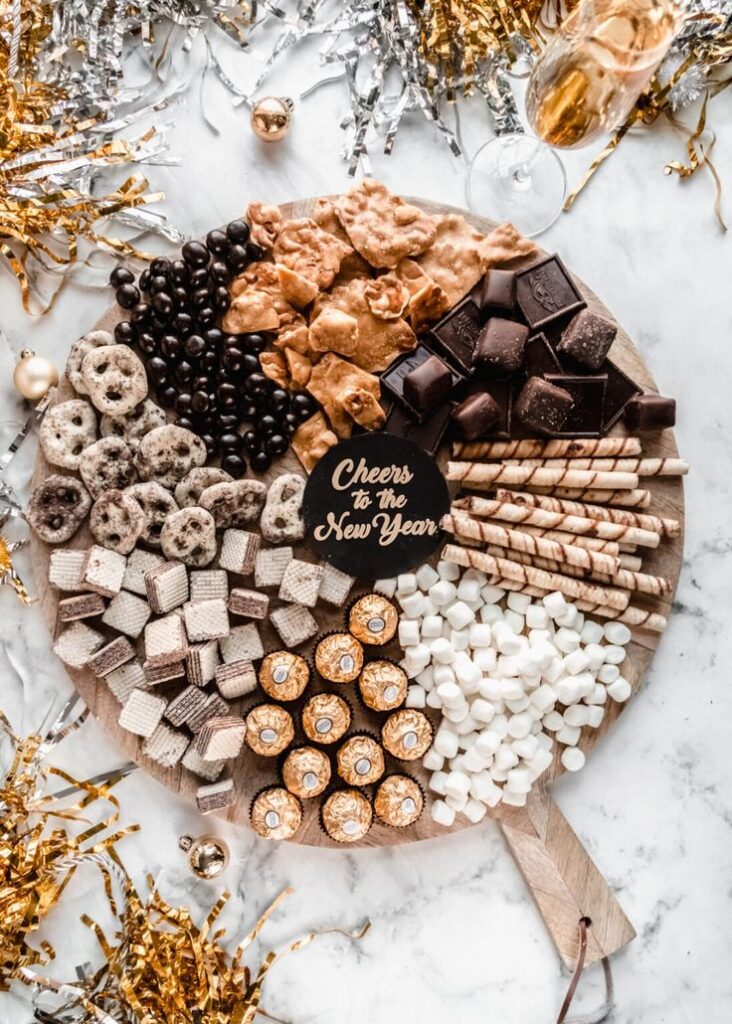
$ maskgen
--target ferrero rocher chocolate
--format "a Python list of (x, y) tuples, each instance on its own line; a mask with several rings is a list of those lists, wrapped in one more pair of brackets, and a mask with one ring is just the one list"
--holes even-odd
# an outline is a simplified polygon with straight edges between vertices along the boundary
[(265, 704), (252, 709), (246, 717), (246, 742), (252, 751), (263, 756), (276, 756), (283, 752), (292, 742), (294, 737), (294, 725), (291, 715), (285, 710), (275, 705)]
[(374, 802), (374, 810), (379, 819), (392, 827), (405, 827), (414, 823), (421, 815), (424, 804), (424, 797), (420, 787), (416, 781), (406, 775), (390, 775), (378, 787)]
[(314, 696), (307, 701), (302, 713), (302, 723), (305, 734), (311, 741), (323, 744), (332, 744), (341, 739), (349, 729), (351, 721), (351, 711), (348, 703), (334, 693), (322, 693)]
[(363, 838), (369, 831), (373, 818), (372, 806), (366, 796), (354, 789), (335, 791), (323, 804), (321, 817), (323, 826), (327, 834), (335, 841), (343, 843), (351, 843)]
[(283, 701), (290, 701), (295, 700), (301, 696), (308, 684), (310, 676), (310, 669), (307, 662), (301, 657), (288, 651), (278, 651), (267, 655), (262, 661), (258, 675), (260, 684), (265, 693), (271, 698)]
[(396, 712), (389, 717), (382, 728), (382, 741), (385, 748), (388, 752), (398, 759), (408, 761), (418, 760), (428, 749), (432, 741), (433, 730), (430, 722), (422, 712), (411, 709), (403, 709)]
[(315, 664), (320, 675), (325, 679), (334, 683), (349, 683), (355, 680), (361, 672), (364, 658), (362, 645), (356, 638), (346, 633), (335, 633), (324, 637), (318, 644), (315, 651)]
[(388, 643), (395, 635), (398, 624), (398, 614), (394, 605), (385, 597), (379, 594), (367, 594), (357, 600), (352, 606), (349, 613), (349, 630), (362, 643), (372, 645), (382, 645)]
[(253, 801), (250, 813), (250, 818), (253, 829), (262, 837), (277, 840), (286, 840), (295, 835), (302, 821), (302, 806), (298, 798), (283, 787), (272, 787), (261, 792)]
[(403, 703), (407, 695), (408, 681), (406, 673), (398, 666), (386, 660), (375, 660), (366, 664), (363, 669), (359, 678), (359, 690), (363, 701), (366, 706), (376, 711), (393, 711)]
[(303, 799), (318, 796), (326, 789), (331, 777), (331, 765), (328, 756), (322, 751), (312, 747), (300, 747), (288, 752), (282, 767), (282, 778), (286, 787), (290, 792)]
[(349, 785), (358, 786), (368, 785), (375, 782), (383, 775), (385, 768), (383, 751), (380, 745), (369, 736), (357, 735), (346, 740), (339, 749), (337, 753), (337, 761), (338, 773)]

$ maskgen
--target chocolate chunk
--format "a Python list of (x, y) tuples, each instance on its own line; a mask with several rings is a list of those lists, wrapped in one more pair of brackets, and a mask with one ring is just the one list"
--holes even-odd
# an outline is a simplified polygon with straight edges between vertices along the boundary
[(587, 376), (556, 375), (552, 374), (545, 377), (549, 382), (569, 393), (574, 403), (560, 431), (555, 432), (554, 436), (565, 438), (598, 437), (602, 435), (605, 397), (607, 382), (607, 375)]
[(624, 415), (625, 423), (630, 430), (647, 431), (664, 429), (674, 427), (676, 419), (676, 403), (674, 399), (652, 394), (642, 394), (631, 399), (626, 405)]
[(432, 330), (432, 336), (435, 343), (448, 359), (466, 371), (471, 371), (474, 350), (481, 328), (481, 316), (477, 305), (469, 296), (456, 305)]
[(585, 307), (585, 303), (559, 257), (554, 255), (516, 273), (516, 301), (530, 327), (534, 329), (541, 328), (563, 317), (568, 317)]
[(398, 403), (394, 403), (390, 410), (384, 427), (384, 431), (403, 438), (415, 444), (431, 455), (436, 455), (448, 426), (452, 407), (448, 404), (444, 405), (422, 423), (415, 421)]
[(521, 367), (529, 331), (525, 325), (509, 320), (493, 316), (488, 321), (479, 338), (474, 353), (474, 364), (478, 369), (507, 374), (514, 372)]
[(607, 433), (623, 413), (629, 401), (636, 396), (642, 394), (642, 389), (610, 360), (606, 359), (600, 368), (600, 372), (607, 377), (602, 432)]
[(452, 412), (452, 421), (457, 431), (461, 437), (467, 440), (473, 440), (479, 437), (500, 420), (501, 416), (501, 410), (495, 399), (486, 392), (473, 394), (459, 404)]
[[(413, 417), (417, 419), (421, 418), (420, 410), (409, 400), (405, 393), (405, 380), (407, 376), (424, 365), (429, 360), (434, 357), (434, 353), (424, 344), (420, 344), (414, 350), (392, 364), (381, 376), (381, 382), (387, 390), (408, 407)], [(457, 386), (464, 378), (457, 370), (448, 367), (451, 374), (450, 389)]]
[(617, 326), (606, 318), (588, 309), (584, 309), (579, 312), (564, 330), (557, 348), (558, 353), (568, 353), (583, 365), (595, 370), (601, 366), (617, 334)]
[(497, 310), (509, 312), (515, 308), (515, 272), (510, 270), (490, 269), (483, 280), (481, 295), (481, 310)]
[(527, 340), (521, 371), (525, 379), (534, 376), (541, 376), (562, 372), (562, 367), (552, 347), (544, 334), (540, 333)]
[(468, 396), (476, 394), (488, 394), (496, 403), (500, 411), (500, 417), (495, 423), (481, 434), (481, 439), (492, 440), (510, 439), (511, 431), (513, 389), (511, 380), (502, 378), (495, 378), (486, 380), (475, 380), (468, 387)]
[(514, 413), (523, 426), (538, 433), (552, 436), (561, 431), (573, 405), (572, 395), (563, 388), (557, 386), (542, 378), (532, 377), (527, 381), (514, 403)]
[(408, 373), (403, 380), (404, 399), (421, 414), (432, 411), (447, 398), (453, 386), (453, 374), (447, 365), (438, 356), (433, 355)]

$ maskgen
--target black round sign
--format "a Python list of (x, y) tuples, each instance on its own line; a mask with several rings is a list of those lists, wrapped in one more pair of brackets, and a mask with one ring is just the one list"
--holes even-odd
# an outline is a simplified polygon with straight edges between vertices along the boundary
[(400, 437), (386, 433), (358, 435), (331, 448), (318, 463), (310, 475), (304, 494), (303, 513), (308, 537), (322, 559), (354, 577), (389, 578), (417, 566), (433, 553), (441, 540), (440, 519), (450, 509), (447, 484), (435, 462), (423, 449)]

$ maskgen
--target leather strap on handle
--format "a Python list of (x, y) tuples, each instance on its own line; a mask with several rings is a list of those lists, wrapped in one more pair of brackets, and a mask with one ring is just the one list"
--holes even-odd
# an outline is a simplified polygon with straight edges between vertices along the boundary
[(593, 923), (585, 918), (581, 918), (578, 923), (579, 945), (579, 952), (576, 965), (564, 1000), (558, 1016), (556, 1024), (598, 1024), (607, 1019), (613, 1008), (614, 1000), (612, 976), (609, 957), (604, 957), (602, 961), (606, 990), (604, 1004), (588, 1016), (568, 1018), (567, 1015), (577, 990), (586, 958), (588, 939), (588, 931)]

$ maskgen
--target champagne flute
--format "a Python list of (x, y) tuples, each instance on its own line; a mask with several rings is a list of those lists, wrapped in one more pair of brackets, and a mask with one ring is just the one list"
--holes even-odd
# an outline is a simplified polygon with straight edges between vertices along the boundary
[(561, 159), (552, 147), (573, 148), (588, 145), (606, 132), (622, 124), (668, 50), (676, 30), (677, 10), (673, 0), (582, 0), (558, 29), (531, 72), (526, 93), (526, 115), (536, 137), (520, 133), (506, 133), (481, 146), (471, 162), (466, 186), (468, 205), (474, 212), (500, 220), (510, 220), (528, 236), (536, 236), (549, 227), (559, 216), (566, 193), (566, 174)]

